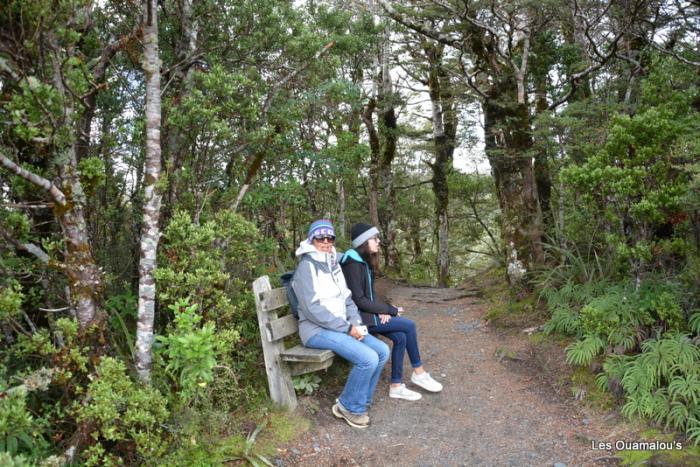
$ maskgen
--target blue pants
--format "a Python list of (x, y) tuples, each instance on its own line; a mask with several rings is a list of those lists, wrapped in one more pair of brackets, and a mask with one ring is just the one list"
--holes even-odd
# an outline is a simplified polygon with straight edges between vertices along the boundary
[(344, 408), (355, 414), (363, 414), (367, 412), (368, 405), (376, 388), (379, 376), (389, 357), (389, 348), (384, 342), (371, 335), (366, 335), (363, 340), (359, 341), (348, 334), (329, 330), (322, 331), (308, 339), (305, 345), (312, 348), (329, 349), (353, 364), (344, 388), (339, 398), (340, 402)]
[(391, 368), (391, 383), (396, 384), (402, 382), (404, 355), (407, 350), (411, 366), (416, 369), (422, 365), (420, 357), (417, 336), (417, 332), (415, 322), (407, 318), (397, 316), (392, 318), (385, 324), (379, 324), (368, 328), (370, 333), (377, 333), (387, 337), (391, 340), (393, 344), (391, 353), (392, 357)]

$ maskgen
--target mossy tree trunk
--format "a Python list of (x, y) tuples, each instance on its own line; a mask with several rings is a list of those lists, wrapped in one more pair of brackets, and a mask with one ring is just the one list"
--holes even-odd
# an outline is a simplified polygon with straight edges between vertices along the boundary
[(518, 103), (515, 95), (516, 85), (510, 77), (504, 77), (492, 87), (483, 103), (486, 153), (491, 166), (502, 216), (502, 237), (505, 247), (508, 278), (512, 284), (520, 283), (525, 274), (543, 262), (543, 252), (541, 244), (541, 227), (537, 188), (534, 172), (529, 112), (525, 103)]
[(449, 252), (448, 243), (449, 227), (448, 210), (449, 198), (448, 175), (453, 168), (453, 158), (458, 120), (449, 76), (443, 66), (443, 57), (444, 45), (430, 41), (425, 40), (421, 42), (428, 62), (428, 77), (427, 81), (432, 110), (433, 136), (435, 159), (430, 165), (433, 172), (432, 187), (435, 198), (435, 210), (436, 218), (435, 235), (438, 247), (437, 262), (437, 270), (438, 286), (446, 288), (449, 284)]
[[(102, 291), (102, 275), (93, 257), (85, 214), (86, 200), (78, 169), (78, 158), (76, 122), (77, 117), (74, 109), (73, 98), (66, 86), (63, 65), (66, 61), (58, 41), (52, 30), (47, 35), (51, 51), (51, 60), (53, 75), (53, 86), (64, 99), (64, 112), (60, 119), (61, 126), (72, 129), (73, 137), (69, 143), (58, 149), (57, 166), (62, 191), (65, 195), (65, 204), (55, 204), (54, 213), (62, 229), (65, 242), (65, 253), (63, 262), (60, 266), (67, 276), (71, 303), (82, 331), (100, 321), (99, 304)], [(66, 54), (72, 54), (73, 50), (67, 50)]]

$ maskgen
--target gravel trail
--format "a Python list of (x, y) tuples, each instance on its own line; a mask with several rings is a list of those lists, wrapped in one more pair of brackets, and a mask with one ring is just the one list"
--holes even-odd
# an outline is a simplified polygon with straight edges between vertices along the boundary
[(330, 409), (339, 388), (325, 388), (318, 394), (301, 398), (301, 409), (313, 422), (313, 428), (292, 444), (280, 450), (276, 463), (282, 466), (304, 465), (327, 466), (366, 465), (375, 466), (530, 466), (614, 465), (610, 452), (592, 449), (593, 442), (619, 439), (630, 434), (618, 432), (611, 417), (588, 412), (568, 394), (560, 394), (542, 377), (532, 359), (531, 346), (525, 336), (492, 329), (483, 319), (486, 309), (473, 292), (457, 289), (419, 288), (385, 282), (381, 285), (392, 302), (405, 308), (405, 316), (417, 321), (422, 359), (427, 370), (446, 387), (442, 393), (434, 394), (418, 389), (410, 383), (410, 367), (406, 358), (404, 376), (408, 387), (423, 392), (423, 398), (416, 402), (388, 398), (389, 365), (384, 369), (370, 414), (371, 426), (366, 429), (353, 429), (332, 416)]

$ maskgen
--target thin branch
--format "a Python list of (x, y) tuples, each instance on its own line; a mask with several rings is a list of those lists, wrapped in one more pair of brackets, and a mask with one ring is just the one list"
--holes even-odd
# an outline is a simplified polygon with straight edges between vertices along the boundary
[(411, 184), (402, 186), (398, 186), (394, 187), (395, 190), (399, 190), (417, 187), (418, 186), (429, 184), (433, 182), (432, 179), (428, 179), (430, 180), (425, 180), (421, 181)]
[(0, 237), (2, 237), (9, 243), (15, 247), (18, 251), (24, 251), (33, 255), (43, 263), (48, 264), (49, 260), (49, 256), (38, 246), (31, 243), (23, 243), (13, 237), (9, 231), (4, 228), (5, 227), (0, 226)]
[(482, 220), (477, 211), (476, 206), (476, 200), (473, 198), (469, 198), (468, 201), (474, 215), (477, 221), (482, 227), (485, 231), (491, 240), (494, 245), (498, 245), (498, 243), (495, 238), (495, 237), (492, 233), (488, 227)]
[(695, 61), (687, 59), (675, 51), (669, 49), (661, 46), (652, 41), (651, 40), (650, 44), (653, 48), (659, 52), (672, 57), (677, 60), (687, 65), (688, 65), (700, 68), (700, 61)]
[(56, 205), (53, 203), (47, 203), (43, 202), (31, 203), (0, 203), (0, 207), (6, 208), (23, 209), (39, 209), (52, 208)]
[(21, 167), (8, 158), (4, 154), (0, 154), (0, 162), (6, 169), (49, 192), (49, 193), (56, 203), (62, 206), (66, 206), (66, 196), (55, 185), (48, 180)]

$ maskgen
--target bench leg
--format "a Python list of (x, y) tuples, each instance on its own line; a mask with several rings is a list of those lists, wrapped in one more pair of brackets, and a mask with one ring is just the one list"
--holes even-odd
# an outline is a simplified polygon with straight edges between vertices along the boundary
[(279, 353), (276, 361), (271, 364), (266, 363), (267, 376), (271, 399), (277, 404), (285, 408), (292, 412), (297, 406), (297, 400), (291, 375), (287, 365), (279, 360)]

